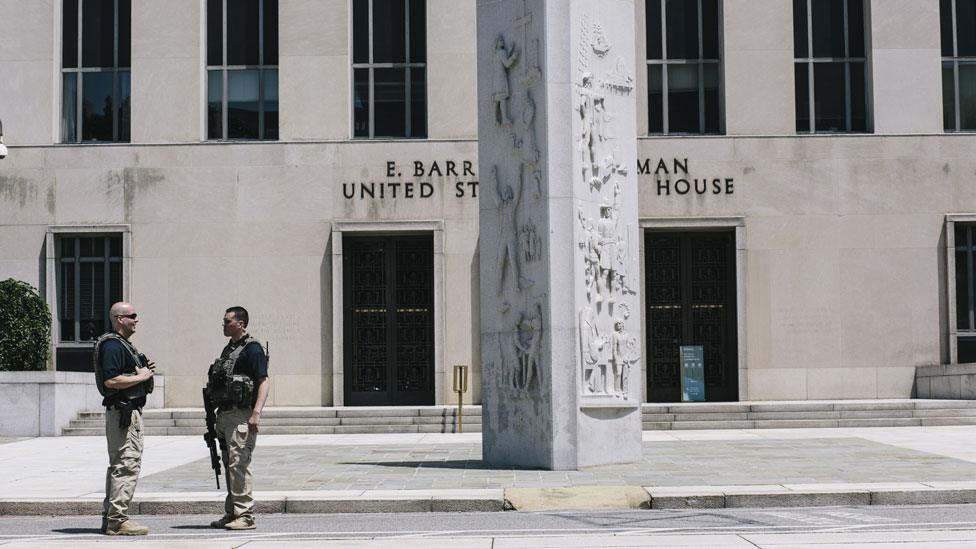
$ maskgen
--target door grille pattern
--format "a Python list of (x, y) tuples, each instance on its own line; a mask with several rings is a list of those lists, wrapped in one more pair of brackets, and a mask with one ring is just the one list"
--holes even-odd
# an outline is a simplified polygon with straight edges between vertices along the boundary
[(734, 247), (734, 232), (658, 232), (648, 231), (645, 238), (648, 359), (648, 400), (652, 402), (672, 402), (680, 400), (680, 374), (679, 347), (683, 345), (701, 345), (704, 351), (706, 399), (711, 401), (736, 400), (738, 395), (737, 380)]
[(431, 236), (402, 236), (398, 237), (343, 237), (344, 275), (346, 300), (344, 304), (345, 332), (344, 337), (345, 401), (347, 405), (410, 405), (433, 404), (433, 355), (434, 351), (433, 322), (433, 253)]

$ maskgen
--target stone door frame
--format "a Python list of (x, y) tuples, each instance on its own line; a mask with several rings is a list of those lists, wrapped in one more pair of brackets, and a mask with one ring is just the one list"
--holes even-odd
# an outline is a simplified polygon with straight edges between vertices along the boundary
[(431, 233), (433, 240), (434, 330), (434, 404), (445, 404), (444, 389), (445, 370), (443, 354), (444, 314), (444, 235), (443, 221), (419, 221), (363, 222), (334, 222), (331, 235), (332, 249), (332, 382), (333, 406), (344, 406), (344, 352), (342, 343), (344, 339), (343, 284), (343, 270), (342, 237), (344, 232), (356, 235), (401, 235)]
[(736, 330), (738, 381), (738, 401), (748, 400), (748, 390), (746, 314), (747, 303), (746, 298), (746, 242), (745, 217), (741, 216), (713, 217), (639, 217), (640, 239), (640, 259), (639, 263), (641, 287), (640, 295), (641, 325), (641, 354), (642, 358), (640, 377), (642, 402), (647, 402), (647, 330), (646, 305), (645, 239), (646, 230), (692, 231), (706, 229), (727, 229), (734, 230), (736, 293)]

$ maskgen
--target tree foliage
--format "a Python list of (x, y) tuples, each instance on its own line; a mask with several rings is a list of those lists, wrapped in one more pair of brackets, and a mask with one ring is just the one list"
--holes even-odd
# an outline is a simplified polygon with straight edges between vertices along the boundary
[(35, 288), (24, 282), (10, 278), (0, 282), (0, 371), (22, 371), (45, 370), (48, 357), (51, 333), (51, 315), (45, 300), (40, 296)]

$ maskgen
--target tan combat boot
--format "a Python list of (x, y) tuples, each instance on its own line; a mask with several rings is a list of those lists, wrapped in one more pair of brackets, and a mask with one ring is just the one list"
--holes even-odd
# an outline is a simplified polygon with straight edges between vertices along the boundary
[(231, 530), (240, 530), (255, 529), (256, 527), (253, 517), (249, 516), (242, 516), (224, 525), (224, 528)]
[(219, 519), (211, 522), (210, 525), (211, 528), (223, 528), (230, 522), (234, 521), (235, 517), (231, 515), (224, 515)]
[(148, 535), (148, 528), (131, 520), (128, 520), (115, 527), (110, 526), (105, 530), (106, 535), (115, 536), (131, 536)]

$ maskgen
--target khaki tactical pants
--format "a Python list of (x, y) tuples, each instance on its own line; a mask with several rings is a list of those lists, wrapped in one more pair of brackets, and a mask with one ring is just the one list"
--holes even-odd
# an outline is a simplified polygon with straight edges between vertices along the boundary
[(253, 516), (253, 508), (251, 459), (256, 443), (257, 433), (250, 433), (248, 427), (248, 420), (252, 412), (251, 408), (239, 409), (225, 410), (218, 410), (216, 420), (217, 437), (226, 443), (222, 458), (224, 463), (226, 483), (228, 494), (225, 500), (225, 517)]
[(103, 515), (106, 519), (108, 527), (114, 529), (128, 519), (127, 511), (134, 494), (141, 467), (141, 460), (144, 446), (143, 435), (143, 425), (141, 411), (131, 410), (131, 425), (127, 428), (119, 427), (121, 411), (107, 408), (105, 416), (105, 430), (109, 459), (109, 464), (106, 475), (105, 496), (103, 503)]

